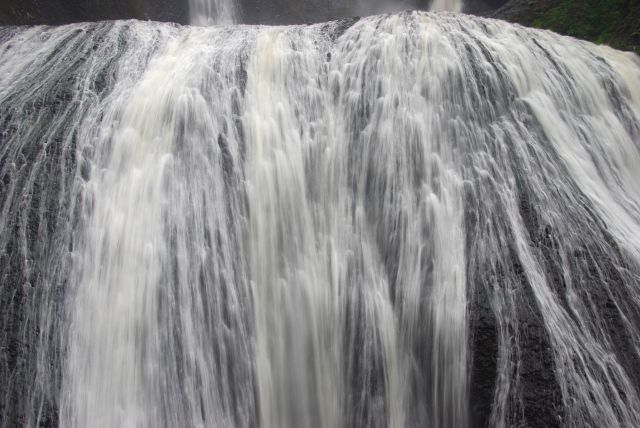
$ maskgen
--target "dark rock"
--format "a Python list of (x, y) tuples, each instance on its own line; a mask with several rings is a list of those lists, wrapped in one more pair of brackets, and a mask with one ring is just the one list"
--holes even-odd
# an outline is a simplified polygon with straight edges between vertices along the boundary
[(4, 0), (0, 5), (0, 25), (23, 25), (42, 24), (55, 25), (75, 22), (126, 19), (151, 20), (184, 23), (188, 23), (188, 5), (187, 0), (178, 1), (166, 0), (63, 0)]

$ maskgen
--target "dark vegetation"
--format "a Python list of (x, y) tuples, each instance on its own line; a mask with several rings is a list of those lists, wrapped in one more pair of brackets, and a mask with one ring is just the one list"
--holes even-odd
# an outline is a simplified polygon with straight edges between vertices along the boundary
[(640, 55), (640, 0), (511, 0), (496, 11), (487, 15), (497, 18), (519, 23), (526, 26), (547, 29), (563, 34), (624, 50), (633, 51)]
[(76, 22), (127, 19), (134, 19), (177, 22), (186, 22), (188, 15), (188, 0), (0, 0), (0, 25), (24, 25), (43, 24), (56, 25)]

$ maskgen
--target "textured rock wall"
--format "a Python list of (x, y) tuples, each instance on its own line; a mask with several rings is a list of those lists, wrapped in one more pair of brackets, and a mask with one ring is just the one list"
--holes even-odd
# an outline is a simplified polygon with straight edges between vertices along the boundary
[[(0, 25), (61, 24), (73, 22), (127, 19), (134, 19), (188, 23), (188, 0), (3, 0), (0, 4)], [(237, 1), (242, 23), (279, 24), (288, 24), (326, 21), (342, 17), (361, 16), (379, 13), (411, 9), (426, 10), (430, 7), (431, 0), (241, 0)], [(495, 9), (504, 4), (506, 0), (467, 0), (465, 4), (465, 11), (469, 13), (477, 13)]]
[(73, 22), (124, 19), (134, 19), (162, 21), (186, 22), (188, 15), (188, 6), (187, 1), (177, 0), (3, 0), (0, 4), (0, 25), (61, 24)]

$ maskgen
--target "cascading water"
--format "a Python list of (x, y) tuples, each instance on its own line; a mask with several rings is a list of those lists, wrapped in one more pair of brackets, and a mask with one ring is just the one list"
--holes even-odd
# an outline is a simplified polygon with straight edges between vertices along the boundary
[(0, 29), (0, 420), (6, 426), (123, 427), (291, 427), (640, 426), (640, 61), (631, 54), (501, 22), (451, 14), (404, 13), (309, 26), (190, 28), (158, 23), (125, 22)]
[(189, 22), (194, 25), (203, 26), (207, 26), (217, 24), (231, 24), (236, 22), (236, 14), (237, 16), (236, 4), (231, 0), (189, 0)]

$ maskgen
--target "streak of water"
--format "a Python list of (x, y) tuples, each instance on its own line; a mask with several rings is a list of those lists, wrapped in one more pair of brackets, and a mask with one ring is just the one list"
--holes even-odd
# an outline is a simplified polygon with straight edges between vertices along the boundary
[(236, 22), (237, 12), (236, 2), (232, 0), (189, 0), (189, 5), (190, 23), (199, 26), (207, 26), (219, 24), (231, 24)]
[(311, 26), (198, 28), (139, 22), (83, 24), (54, 28), (0, 28), (0, 322), (0, 418), (9, 424), (113, 427), (237, 426), (241, 427), (438, 426), (640, 426), (640, 192), (640, 64), (637, 57), (545, 32), (454, 14), (401, 13)]

